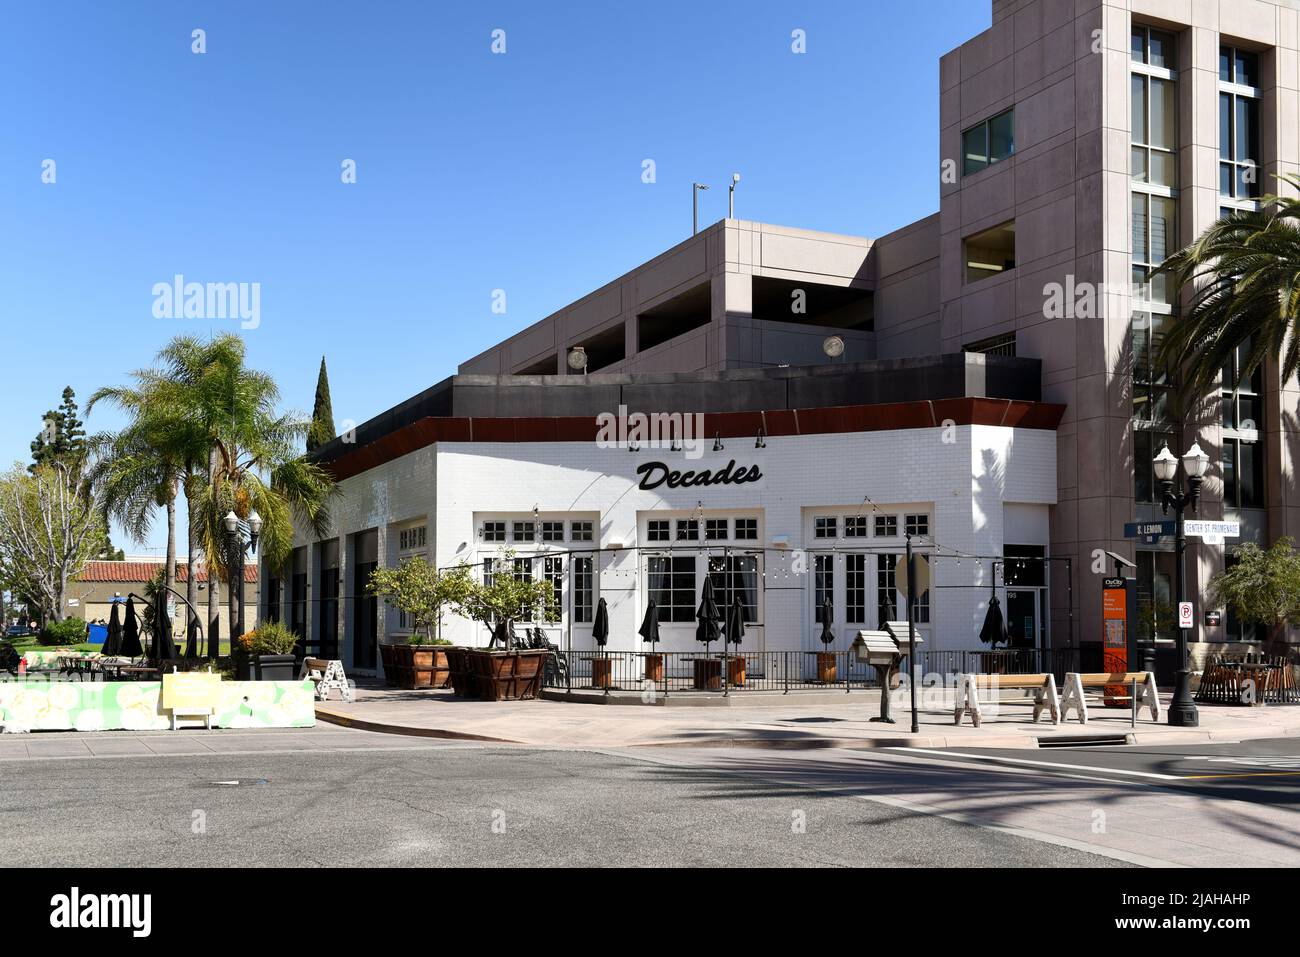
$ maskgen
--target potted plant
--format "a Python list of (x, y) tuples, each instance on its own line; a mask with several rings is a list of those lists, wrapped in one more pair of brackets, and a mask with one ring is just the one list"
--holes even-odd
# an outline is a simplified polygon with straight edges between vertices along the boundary
[(255, 680), (276, 681), (294, 681), (296, 659), (293, 652), (299, 641), (297, 634), (278, 622), (264, 622), (255, 630), (240, 636), (237, 640), (242, 650), (251, 657), (255, 667)]
[(413, 619), (413, 630), (405, 643), (382, 646), (385, 675), (396, 686), (410, 689), (443, 687), (448, 681), (449, 663), (445, 648), (451, 644), (435, 636), (435, 627), (440, 629), (443, 611), (447, 608), (459, 609), (475, 584), (466, 565), (462, 564), (451, 570), (439, 571), (421, 556), (415, 556), (392, 568), (379, 568), (372, 573), (367, 586), (370, 592)]

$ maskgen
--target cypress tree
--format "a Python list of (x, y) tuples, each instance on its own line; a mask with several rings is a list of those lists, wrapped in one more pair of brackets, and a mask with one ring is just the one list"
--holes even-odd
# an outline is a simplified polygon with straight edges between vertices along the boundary
[(310, 453), (336, 437), (325, 358), (322, 356), (316, 388), (312, 420), (307, 439), (306, 450)]

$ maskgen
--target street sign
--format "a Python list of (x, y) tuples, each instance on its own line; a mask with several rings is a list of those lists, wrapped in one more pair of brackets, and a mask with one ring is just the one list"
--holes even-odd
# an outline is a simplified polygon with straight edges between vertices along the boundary
[(1212, 536), (1227, 537), (1240, 537), (1240, 522), (1188, 520), (1184, 522), (1184, 533), (1189, 537), (1195, 537), (1204, 538)]
[(1214, 627), (1221, 625), (1222, 621), (1222, 615), (1221, 611), (1215, 610), (1206, 610), (1204, 617), (1204, 625)]
[(1124, 538), (1146, 538), (1158, 536), (1173, 536), (1177, 530), (1175, 521), (1171, 521), (1145, 522), (1138, 522), (1126, 523), (1124, 527)]
[(1194, 627), (1194, 610), (1193, 603), (1188, 601), (1178, 603), (1179, 629), (1189, 629)]

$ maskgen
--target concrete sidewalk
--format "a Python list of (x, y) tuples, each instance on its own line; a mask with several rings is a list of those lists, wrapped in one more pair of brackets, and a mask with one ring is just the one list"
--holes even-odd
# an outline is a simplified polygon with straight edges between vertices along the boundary
[(920, 734), (910, 734), (910, 711), (896, 701), (893, 726), (868, 721), (879, 712), (879, 692), (864, 691), (838, 696), (831, 704), (823, 695), (806, 701), (797, 694), (746, 692), (744, 706), (664, 708), (633, 704), (593, 704), (550, 700), (488, 702), (460, 699), (445, 691), (408, 691), (384, 688), (359, 688), (354, 703), (318, 702), (317, 719), (341, 726), (393, 734), (560, 747), (625, 747), (680, 746), (788, 748), (957, 747), (1034, 748), (1053, 739), (1123, 737), (1134, 744), (1226, 742), (1300, 734), (1300, 705), (1256, 707), (1200, 706), (1200, 728), (1186, 730), (1151, 721), (1148, 713), (1139, 716), (1136, 729), (1130, 726), (1129, 711), (1092, 707), (1086, 726), (1075, 719), (1053, 726), (1046, 717), (1034, 725), (1031, 705), (1012, 701), (986, 712), (982, 727), (954, 726), (951, 705), (932, 692), (919, 720)]

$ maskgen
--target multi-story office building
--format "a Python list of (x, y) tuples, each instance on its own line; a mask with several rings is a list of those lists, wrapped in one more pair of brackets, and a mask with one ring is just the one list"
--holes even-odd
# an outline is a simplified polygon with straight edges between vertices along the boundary
[[(1153, 362), (1154, 348), (1180, 308), (1178, 292), (1152, 270), (1228, 210), (1254, 208), (1266, 193), (1287, 191), (1276, 175), (1300, 170), (1300, 0), (993, 0), (991, 28), (940, 59), (941, 156), (934, 158), (940, 212), (876, 240), (726, 219), (461, 365), (461, 374), (360, 427), (353, 445), (334, 444), (320, 453), (346, 476), (337, 539), (301, 543), (298, 598), (319, 575), (311, 553), (338, 567), (357, 535), (426, 515), (431, 537), (447, 519), (431, 478), (424, 505), (411, 500), (410, 454), (460, 435), (429, 423), (458, 416), (452, 396), (484, 375), (530, 377), (494, 380), (502, 395), (525, 391), (528, 416), (586, 415), (594, 389), (617, 384), (617, 396), (634, 395), (646, 375), (689, 372), (662, 410), (716, 413), (797, 408), (789, 391), (779, 397), (752, 383), (789, 381), (776, 367), (880, 360), (887, 365), (861, 368), (860, 389), (874, 371), (906, 369), (918, 379), (872, 399), (836, 398), (838, 404), (945, 398), (933, 361), (895, 367), (886, 361), (966, 352), (1037, 360), (1034, 393), (1013, 395), (968, 378), (960, 396), (1018, 398), (1064, 412), (1054, 427), (1055, 491), (1033, 493), (1035, 513), (1004, 510), (992, 539), (978, 535), (987, 516), (976, 493), (964, 513), (945, 510), (944, 533), (955, 547), (996, 547), (1070, 560), (1049, 563), (1041, 581), (1015, 583), (1035, 592), (1013, 615), (1019, 642), (1061, 646), (1067, 629), (1084, 641), (1100, 639), (1102, 552), (1115, 551), (1135, 561), (1142, 606), (1165, 638), (1171, 638), (1173, 546), (1123, 538), (1124, 523), (1161, 517), (1151, 460), (1166, 442), (1177, 456), (1196, 440), (1212, 459), (1199, 515), (1240, 520), (1243, 539), (1268, 542), (1300, 530), (1293, 461), (1300, 401), (1296, 382), (1280, 382), (1276, 361), (1247, 378), (1228, 368), (1217, 393), (1180, 408), (1172, 372)], [(1189, 593), (1197, 600), (1196, 651), (1261, 636), (1232, 617), (1207, 625), (1206, 582), (1228, 560), (1227, 547), (1193, 540), (1188, 551)], [(744, 369), (769, 371), (741, 389), (706, 388), (698, 377)], [(335, 593), (326, 606), (323, 634), (349, 628), (336, 575), (326, 575)], [(963, 608), (944, 644), (973, 644), (980, 609)], [(968, 562), (956, 585), (991, 584), (992, 567)], [(581, 387), (567, 358), (581, 346), (590, 376)], [(785, 502), (810, 514), (848, 503), (837, 500)], [(798, 541), (803, 521), (796, 511), (780, 522)], [(457, 491), (456, 506), (469, 516), (485, 509)], [(822, 354), (829, 335), (843, 342), (843, 357)], [(504, 398), (478, 415), (513, 416)], [(736, 505), (760, 514), (765, 503), (749, 497)], [(969, 457), (972, 488), (988, 482)], [(917, 435), (913, 465), (930, 461)], [(1029, 468), (1043, 467), (1035, 438)], [(528, 508), (513, 499), (487, 511)], [(625, 541), (645, 522), (630, 516)], [(380, 560), (373, 543), (357, 562)], [(400, 498), (408, 515), (384, 510)], [(956, 514), (967, 514), (971, 528), (957, 528)]]

